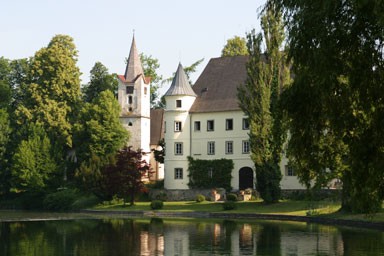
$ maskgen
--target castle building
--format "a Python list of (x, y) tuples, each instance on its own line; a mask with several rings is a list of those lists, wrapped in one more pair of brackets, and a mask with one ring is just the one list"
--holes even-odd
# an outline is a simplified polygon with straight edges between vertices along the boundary
[[(188, 156), (198, 159), (231, 159), (234, 164), (231, 183), (233, 189), (255, 188), (255, 178), (254, 165), (250, 157), (249, 130), (248, 118), (239, 107), (237, 96), (237, 87), (246, 81), (246, 63), (248, 59), (246, 56), (236, 56), (233, 57), (212, 58), (192, 88), (180, 63), (178, 67), (176, 74), (170, 87), (165, 94), (166, 106), (164, 115), (165, 123), (165, 142), (166, 146), (165, 163), (165, 173), (164, 184), (166, 189), (188, 189)], [(289, 168), (285, 157), (280, 164), (283, 177), (281, 184), (282, 189), (302, 189), (303, 187), (298, 181), (293, 170)]]
[[(192, 88), (181, 64), (179, 64), (171, 85), (165, 94), (166, 106), (165, 110), (150, 110), (150, 78), (145, 77), (139, 55), (136, 47), (135, 38), (133, 38), (129, 55), (124, 75), (118, 75), (118, 101), (121, 107), (120, 122), (130, 133), (130, 139), (128, 145), (147, 153), (144, 159), (151, 164), (153, 173), (150, 179), (155, 180), (164, 178), (164, 188), (169, 189), (188, 189), (188, 156), (198, 159), (210, 160), (223, 158), (232, 160), (234, 164), (231, 183), (232, 189), (255, 188), (255, 176), (254, 165), (250, 157), (249, 130), (249, 123), (247, 117), (238, 105), (237, 92), (237, 87), (245, 82), (247, 76), (246, 71), (246, 65), (248, 58), (244, 56), (212, 58)], [(287, 159), (284, 157), (280, 165), (283, 177), (281, 183), (282, 189), (303, 189), (293, 170), (289, 168)], [(166, 149), (163, 165), (155, 161), (150, 149), (156, 149), (159, 141), (164, 138)]]

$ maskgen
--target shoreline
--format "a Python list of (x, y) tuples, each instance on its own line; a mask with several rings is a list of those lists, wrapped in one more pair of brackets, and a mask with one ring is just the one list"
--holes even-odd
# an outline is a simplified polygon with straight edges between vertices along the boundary
[(336, 226), (342, 226), (373, 229), (377, 230), (384, 231), (384, 222), (373, 222), (357, 220), (339, 219), (322, 217), (310, 216), (285, 215), (281, 214), (271, 214), (249, 213), (232, 213), (210, 212), (176, 212), (154, 211), (123, 211), (93, 210), (89, 209), (87, 210), (81, 210), (80, 213), (87, 213), (105, 215), (121, 215), (125, 217), (158, 218), (195, 218), (218, 219), (233, 219), (268, 220), (291, 221), (312, 223)]

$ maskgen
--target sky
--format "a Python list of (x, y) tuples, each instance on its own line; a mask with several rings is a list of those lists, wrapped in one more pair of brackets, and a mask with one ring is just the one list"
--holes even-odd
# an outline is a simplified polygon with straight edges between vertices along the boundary
[[(79, 53), (78, 60), (78, 65), (82, 73), (81, 79), (83, 84), (89, 82), (89, 72), (97, 61), (103, 63), (111, 73), (123, 74), (125, 70), (125, 59), (128, 55), (134, 33), (138, 51), (159, 60), (160, 67), (157, 72), (165, 78), (171, 77), (176, 70), (179, 62), (184, 66), (188, 66), (200, 59), (205, 58), (191, 78), (194, 83), (211, 58), (220, 57), (222, 50), (228, 39), (238, 36), (245, 37), (246, 33), (254, 29), (259, 33), (260, 29), (259, 11), (266, 0), (195, 0), (191, 1), (173, 0), (27, 0), (0, 0), (1, 6), (0, 25), (0, 55), (10, 60), (31, 57), (40, 49), (48, 44), (52, 37), (58, 34), (65, 34), (72, 37)], [(169, 85), (164, 85), (160, 92), (164, 93)]]

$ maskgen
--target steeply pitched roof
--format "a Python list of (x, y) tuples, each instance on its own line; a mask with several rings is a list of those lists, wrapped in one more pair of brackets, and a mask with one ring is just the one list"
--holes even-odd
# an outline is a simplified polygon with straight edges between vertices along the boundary
[(150, 121), (151, 119), (150, 126), (150, 145), (158, 145), (158, 143), (163, 137), (164, 139), (164, 131), (163, 127), (164, 119), (164, 109), (151, 109), (150, 112)]
[(204, 112), (215, 112), (235, 110), (240, 110), (237, 97), (237, 87), (245, 82), (247, 76), (246, 69), (246, 64), (248, 60), (248, 56), (236, 56), (232, 57), (223, 57), (211, 59), (193, 87), (193, 89), (197, 95), (197, 97), (189, 112), (199, 113)]
[(139, 76), (144, 74), (141, 61), (137, 50), (135, 42), (135, 38), (133, 36), (130, 52), (127, 63), (126, 68), (124, 75), (125, 82), (134, 82), (137, 78)]
[(174, 77), (171, 85), (167, 92), (166, 92), (164, 96), (184, 95), (195, 96), (197, 96), (196, 95), (192, 89), (181, 63), (180, 62)]

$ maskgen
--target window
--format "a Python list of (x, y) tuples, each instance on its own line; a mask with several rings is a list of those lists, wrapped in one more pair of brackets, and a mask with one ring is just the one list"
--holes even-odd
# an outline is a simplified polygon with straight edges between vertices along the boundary
[(207, 123), (207, 131), (214, 131), (214, 120), (208, 120)]
[(175, 121), (175, 125), (174, 130), (176, 132), (181, 132), (182, 130), (182, 122), (180, 121)]
[(247, 118), (243, 118), (242, 124), (243, 130), (249, 130), (249, 119)]
[(225, 144), (225, 154), (233, 154), (233, 141), (226, 141)]
[(133, 98), (130, 94), (130, 96), (128, 96), (128, 104), (132, 104), (133, 102)]
[(285, 165), (285, 175), (288, 176), (296, 176), (294, 169), (293, 170), (292, 166), (288, 165)]
[(233, 119), (226, 119), (226, 130), (233, 130)]
[(207, 154), (210, 155), (214, 155), (215, 153), (215, 142), (210, 141), (209, 143), (208, 141), (207, 148)]
[(183, 179), (183, 169), (181, 168), (175, 168), (174, 171), (174, 178), (177, 179)]
[(180, 100), (176, 100), (176, 106), (177, 108), (181, 108), (182, 106), (182, 101)]
[(250, 146), (249, 141), (242, 141), (242, 153), (245, 154), (249, 153), (250, 151)]
[(144, 87), (144, 95), (147, 95), (147, 87)]
[(175, 155), (183, 155), (183, 143), (179, 142), (176, 142), (175, 145)]
[(213, 169), (211, 166), (208, 170), (208, 177), (212, 179), (213, 177)]
[(126, 86), (126, 94), (133, 94), (134, 90), (134, 87), (132, 86)]
[(200, 131), (201, 129), (201, 125), (200, 121), (195, 121), (194, 124), (194, 130), (196, 131)]
[(128, 126), (133, 126), (133, 124), (134, 123), (130, 122), (129, 121)]

